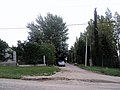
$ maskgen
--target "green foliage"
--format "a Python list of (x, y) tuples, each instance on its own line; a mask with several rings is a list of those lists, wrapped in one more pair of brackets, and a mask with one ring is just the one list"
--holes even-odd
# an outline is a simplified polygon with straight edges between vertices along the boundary
[(93, 26), (94, 24), (94, 29), (93, 30), (94, 34), (92, 35), (94, 35), (93, 40), (93, 48), (94, 46), (93, 51), (94, 52), (93, 55), (95, 62), (96, 65), (99, 65), (99, 43), (98, 30), (97, 22), (98, 22), (97, 18), (98, 18), (96, 9), (95, 7), (94, 16), (94, 22)]
[(42, 55), (42, 56), (45, 55), (46, 56), (46, 60), (48, 61), (46, 61), (47, 65), (53, 65), (55, 62), (56, 58), (55, 53), (56, 53), (55, 48), (53, 44), (45, 43), (41, 45), (40, 44)]
[(12, 47), (12, 49), (16, 51), (17, 55), (17, 62), (20, 64), (25, 64), (25, 62), (23, 58), (24, 51), (25, 43), (26, 43), (28, 42), (24, 42), (22, 43), (19, 39), (17, 46), (18, 47)]
[(80, 38), (78, 40), (76, 37), (76, 41), (73, 48), (72, 47), (71, 52), (72, 50), (71, 55), (73, 51), (73, 57), (70, 59), (73, 59), (73, 62), (76, 63), (83, 64), (84, 63), (85, 55), (85, 38), (83, 34), (81, 32)]
[(54, 72), (58, 72), (60, 70), (57, 68), (52, 66), (50, 67), (46, 66), (36, 67), (2, 67), (1, 65), (0, 70), (0, 78), (8, 78), (19, 79), (23, 77), (21, 76), (44, 76), (42, 75), (46, 76), (51, 75), (56, 73)]
[(56, 56), (59, 56), (62, 52), (62, 54), (67, 55), (68, 47), (67, 42), (66, 44), (66, 40), (69, 38), (67, 37), (68, 33), (67, 32), (68, 30), (66, 26), (66, 23), (64, 23), (62, 18), (56, 15), (51, 15), (53, 14), (48, 13), (46, 17), (38, 16), (35, 23), (33, 22), (28, 24), (27, 27), (28, 28), (30, 29), (29, 36), (29, 41), (32, 42), (36, 42), (40, 44), (45, 43), (51, 43), (55, 46), (56, 50)]
[[(88, 56), (88, 63), (87, 63), (89, 66), (91, 61), (94, 66), (111, 67), (120, 67), (120, 60), (119, 62), (118, 57), (117, 50), (119, 50), (119, 29), (120, 25), (118, 21), (119, 21), (119, 19), (115, 20), (112, 18), (112, 14), (109, 9), (108, 9), (106, 13), (106, 16), (101, 16), (97, 15), (96, 19), (95, 17), (96, 22), (96, 26), (94, 21), (91, 19), (88, 23), (88, 25), (86, 29), (87, 31), (82, 34), (79, 39), (76, 39), (76, 41), (74, 45), (70, 51), (70, 55), (74, 55), (74, 57), (72, 57), (76, 64), (77, 63), (84, 64), (84, 63), (85, 52), (81, 52), (84, 51), (86, 49), (81, 47), (85, 47), (85, 38), (87, 35), (88, 39)], [(119, 15), (115, 16), (118, 18), (119, 18)], [(83, 60), (82, 60), (83, 62), (81, 62), (81, 56)], [(96, 36), (97, 38), (99, 40), (96, 40)], [(80, 54), (84, 53), (83, 55)], [(95, 31), (96, 29), (97, 33)]]
[(92, 50), (93, 58), (92, 56), (93, 62), (93, 64), (98, 66), (102, 66), (106, 67), (104, 66), (111, 67), (119, 67), (118, 63), (117, 65), (116, 62), (120, 63), (117, 61), (117, 56), (118, 58), (117, 53), (116, 44), (114, 36), (114, 24), (113, 20), (111, 20), (109, 16), (103, 17), (105, 16), (98, 16), (97, 19), (98, 23), (97, 25), (99, 44), (98, 43), (99, 49), (99, 56), (101, 57), (96, 57), (100, 59), (99, 60), (98, 62), (94, 57), (94, 52), (95, 54), (94, 49), (95, 51), (94, 41), (90, 42), (94, 44), (92, 46)]
[(42, 62), (41, 58), (42, 60), (41, 56), (42, 58), (41, 52), (40, 54), (41, 49), (39, 45), (40, 44), (34, 43), (27, 43), (24, 47), (23, 58), (26, 64), (37, 64), (38, 62)]
[(120, 54), (120, 16), (116, 11), (114, 17), (115, 19), (114, 32), (114, 36), (116, 40), (117, 46), (117, 48)]
[[(117, 53), (116, 46), (115, 38), (113, 36), (114, 32), (113, 34), (114, 28), (113, 23), (110, 19), (106, 17), (106, 18), (103, 16), (100, 17), (99, 15), (98, 20), (98, 24), (99, 22), (98, 26), (99, 38), (99, 55), (101, 56), (99, 62), (99, 66), (106, 66), (111, 67), (115, 65), (113, 65), (114, 63), (115, 59), (118, 59), (114, 57), (117, 57)], [(113, 59), (114, 61), (112, 61)]]
[(8, 47), (8, 44), (4, 41), (0, 39), (0, 51), (3, 50)]
[(3, 59), (3, 55), (1, 54), (3, 54), (3, 50), (9, 47), (7, 43), (4, 41), (0, 39), (0, 61), (4, 60)]
[(53, 44), (45, 43), (41, 44), (41, 45), (35, 42), (27, 42), (21, 43), (19, 40), (18, 47), (16, 48), (18, 59), (19, 60), (21, 61), (17, 61), (21, 64), (43, 64), (43, 56), (45, 55), (46, 60), (46, 64), (49, 65), (53, 65), (55, 60), (55, 48)]
[(71, 49), (69, 52), (69, 59), (68, 57), (69, 62), (75, 63), (84, 64), (85, 54), (85, 38), (84, 34), (81, 33), (79, 40), (77, 37), (76, 40), (76, 41), (73, 48), (72, 46)]

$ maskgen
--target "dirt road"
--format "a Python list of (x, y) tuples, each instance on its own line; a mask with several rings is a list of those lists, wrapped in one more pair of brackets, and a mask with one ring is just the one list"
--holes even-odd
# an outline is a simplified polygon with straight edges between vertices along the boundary
[[(104, 75), (93, 73), (92, 72), (81, 69), (73, 65), (67, 64), (66, 63), (66, 67), (61, 67), (61, 72), (59, 72), (54, 75), (50, 76), (46, 76), (28, 77), (24, 77), (24, 79), (30, 79), (28, 80), (23, 80), (7, 79), (0, 79), (0, 90), (120, 90), (120, 77), (116, 77)], [(33, 81), (34, 80), (36, 81)]]

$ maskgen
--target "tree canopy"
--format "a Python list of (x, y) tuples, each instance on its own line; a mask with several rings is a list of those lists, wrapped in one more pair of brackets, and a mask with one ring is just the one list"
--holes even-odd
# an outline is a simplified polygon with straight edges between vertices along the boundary
[(17, 48), (13, 48), (16, 50), (17, 54), (18, 63), (21, 64), (42, 64), (44, 63), (43, 60), (43, 56), (45, 56), (46, 61), (45, 63), (48, 65), (53, 65), (55, 61), (56, 57), (55, 59), (55, 51), (56, 53), (54, 45), (49, 43), (45, 43), (41, 44), (41, 45), (35, 42), (26, 42), (26, 41), (22, 43), (23, 42), (19, 41), (18, 44)]
[(67, 34), (68, 36), (67, 30), (68, 32), (68, 29), (66, 25), (66, 23), (64, 23), (62, 18), (59, 16), (48, 13), (47, 16), (43, 17), (40, 15), (36, 18), (35, 22), (28, 23), (27, 28), (31, 29), (30, 30), (29, 34), (29, 38), (28, 38), (30, 42), (36, 42), (40, 44), (45, 43), (51, 43), (55, 46), (56, 50), (56, 56), (58, 57), (60, 54), (65, 55), (66, 55), (68, 50), (67, 51), (68, 45), (66, 42), (67, 38), (68, 40)]
[(4, 41), (0, 39), (0, 61), (4, 60), (3, 59), (2, 53), (3, 54), (4, 53), (3, 50), (9, 47), (7, 43)]
[[(88, 53), (87, 58), (88, 56), (88, 63), (86, 64), (90, 65), (90, 63), (92, 63), (91, 65), (97, 66), (110, 67), (119, 67), (120, 65), (120, 61), (118, 59), (118, 53), (116, 52), (120, 50), (120, 38), (119, 34), (120, 32), (119, 27), (120, 27), (119, 23), (119, 19), (120, 17), (118, 13), (115, 13), (115, 17), (113, 17), (111, 12), (108, 8), (106, 12), (105, 11), (106, 16), (104, 16), (96, 15), (96, 10), (95, 13), (95, 19), (93, 20), (91, 19), (88, 23), (88, 25), (85, 32), (80, 35), (79, 39), (77, 39), (74, 45), (71, 50), (70, 49), (70, 55), (74, 55), (74, 59), (72, 59), (76, 61), (76, 63), (84, 64), (85, 50), (85, 42), (86, 42), (85, 38), (87, 35), (88, 39), (88, 46), (87, 44), (88, 49)], [(71, 54), (72, 51), (73, 54)], [(83, 52), (83, 56), (82, 54)], [(79, 58), (78, 56), (79, 54)]]
[(37, 17), (35, 21), (27, 24), (27, 29), (28, 27), (30, 31), (29, 32), (28, 40), (22, 43), (21, 41), (18, 41), (18, 45), (17, 48), (13, 48), (16, 49), (18, 56), (18, 61), (22, 64), (39, 64), (43, 63), (43, 57), (45, 54), (46, 60), (46, 64), (48, 65), (52, 65), (56, 62), (56, 58), (57, 60), (62, 57), (64, 57), (65, 58), (68, 52), (68, 44), (66, 43), (68, 32), (67, 34), (68, 29), (65, 22), (64, 23), (62, 17), (48, 13), (47, 16), (43, 17), (40, 15)]

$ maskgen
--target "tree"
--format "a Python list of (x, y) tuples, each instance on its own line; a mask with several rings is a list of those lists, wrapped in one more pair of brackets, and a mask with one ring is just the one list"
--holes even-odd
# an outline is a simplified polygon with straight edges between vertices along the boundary
[(102, 66), (114, 66), (111, 64), (114, 64), (115, 58), (113, 57), (116, 57), (116, 45), (115, 38), (113, 36), (114, 27), (113, 23), (110, 19), (110, 18), (106, 16), (107, 17), (102, 16), (100, 17), (99, 18), (99, 23), (101, 24), (98, 25), (99, 29), (99, 38), (100, 42), (99, 43), (100, 47), (100, 51), (101, 59), (102, 60), (101, 63)]
[(23, 58), (24, 51), (25, 45), (27, 42), (28, 41), (24, 41), (23, 44), (19, 39), (17, 42), (17, 47), (12, 47), (12, 49), (16, 51), (17, 55), (17, 62), (20, 64), (25, 64), (25, 60)]
[(87, 32), (88, 36), (87, 34), (88, 40), (88, 45), (90, 48), (89, 52), (90, 50), (89, 57), (89, 65), (92, 66), (93, 64), (93, 57), (92, 59), (93, 53), (93, 41), (94, 35), (93, 37), (94, 33), (94, 30), (93, 32), (94, 28), (94, 24), (93, 26), (94, 22), (91, 18), (90, 21), (88, 23), (87, 29), (86, 27)]
[(29, 41), (32, 42), (36, 42), (40, 44), (45, 43), (51, 43), (55, 46), (56, 50), (56, 54), (57, 58), (60, 54), (64, 55), (68, 55), (67, 54), (68, 49), (67, 51), (68, 46), (66, 42), (67, 38), (68, 39), (67, 35), (68, 35), (67, 31), (68, 31), (66, 24), (67, 23), (64, 23), (62, 18), (56, 15), (55, 15), (48, 13), (46, 17), (43, 18), (41, 15), (37, 18), (35, 23), (33, 22), (28, 24), (27, 27), (28, 28), (32, 31), (30, 32), (29, 33)]
[(9, 47), (7, 43), (4, 41), (0, 39), (0, 61), (3, 61), (4, 60), (3, 53), (4, 53), (3, 50)]
[(53, 44), (45, 43), (44, 43), (40, 45), (38, 43), (34, 42), (26, 42), (26, 41), (22, 43), (20, 42), (22, 41), (18, 41), (18, 47), (16, 48), (15, 49), (17, 53), (17, 56), (19, 57), (17, 57), (19, 61), (18, 62), (18, 63), (23, 64), (35, 64), (33, 65), (38, 64), (43, 64), (43, 56), (45, 56), (47, 66), (48, 65), (53, 65), (55, 61), (55, 48)]
[(74, 47), (72, 45), (69, 51), (68, 57), (68, 61), (66, 62), (73, 63), (74, 63)]
[(85, 62), (84, 63), (85, 59), (85, 35), (81, 33), (80, 36), (80, 38), (76, 38), (76, 42), (74, 43), (74, 47), (73, 45), (69, 51), (69, 59), (68, 57), (69, 62), (73, 63), (84, 64)]
[(55, 64), (56, 56), (55, 55), (56, 51), (54, 45), (49, 43), (45, 43), (41, 45), (40, 44), (41, 49), (40, 52), (43, 57), (45, 54), (46, 63), (47, 65), (51, 65)]
[[(106, 16), (101, 16), (97, 15), (96, 10), (95, 11), (95, 16), (94, 21), (95, 19), (94, 23), (92, 19), (88, 22), (88, 25), (86, 29), (86, 30), (88, 30), (80, 35), (79, 41), (77, 38), (75, 43), (74, 46), (70, 51), (70, 55), (74, 55), (74, 58), (77, 63), (84, 64), (84, 61), (85, 51), (83, 55), (81, 55), (82, 51), (86, 49), (82, 48), (85, 47), (85, 38), (87, 34), (88, 40), (88, 56), (87, 56), (89, 59), (89, 63), (91, 58), (92, 58), (92, 63), (94, 66), (111, 67), (120, 67), (120, 61), (118, 59), (117, 50), (118, 50), (117, 48), (119, 44), (118, 42), (119, 38), (119, 30), (120, 32), (119, 27), (120, 26), (118, 22), (119, 20), (119, 19), (118, 14), (116, 17), (118, 18), (115, 22), (114, 19), (113, 21), (112, 14), (109, 9), (106, 12)], [(82, 63), (81, 62), (81, 57), (83, 58)], [(74, 51), (76, 52), (73, 52)], [(74, 54), (71, 54), (72, 53)], [(90, 63), (89, 64), (90, 66)]]
[(76, 56), (75, 54), (76, 58), (76, 62), (79, 64), (85, 64), (85, 35), (81, 33), (80, 37), (77, 41), (76, 39), (75, 51), (76, 49)]
[(96, 62), (95, 63), (96, 65), (99, 64), (99, 46), (98, 42), (99, 44), (98, 33), (97, 20), (97, 12), (95, 7), (94, 16), (94, 35), (93, 33), (94, 37), (94, 49), (93, 47), (94, 51), (94, 54), (93, 52), (94, 58), (94, 59)]
[(120, 16), (116, 11), (114, 17), (115, 21), (114, 34), (117, 44), (118, 52), (119, 50), (119, 56), (120, 54)]
[(117, 57), (116, 54), (116, 45), (115, 38), (113, 36), (114, 32), (113, 34), (114, 28), (114, 24), (113, 20), (107, 17), (101, 16), (98, 15), (97, 18), (97, 22), (98, 22), (97, 26), (98, 38), (99, 54), (100, 58), (99, 56), (99, 60), (96, 61), (96, 58), (94, 57), (95, 53), (94, 49), (95, 50), (94, 42), (95, 42), (93, 38), (95, 37), (91, 36), (92, 34), (93, 36), (94, 31), (93, 33), (94, 28), (93, 30), (93, 23), (91, 19), (89, 22), (89, 24), (87, 28), (88, 38), (88, 39), (92, 39), (87, 41), (91, 41), (87, 43), (90, 45), (91, 45), (92, 49), (91, 47), (92, 55), (92, 57), (93, 65), (102, 66), (112, 66), (110, 67), (114, 66), (113, 64), (115, 63), (116, 59), (115, 57)]
[(40, 47), (37, 43), (28, 43), (30, 42), (26, 43), (26, 45), (24, 47), (23, 58), (26, 64), (38, 64), (38, 62), (42, 62), (41, 58)]

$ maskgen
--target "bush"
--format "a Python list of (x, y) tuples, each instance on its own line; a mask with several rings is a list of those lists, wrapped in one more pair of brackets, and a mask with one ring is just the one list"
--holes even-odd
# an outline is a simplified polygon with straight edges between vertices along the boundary
[(41, 47), (38, 45), (40, 44), (34, 43), (27, 43), (24, 47), (23, 58), (25, 63), (28, 64), (34, 64), (34, 65), (38, 63), (41, 59), (41, 51), (40, 53), (41, 49), (40, 51)]
[(22, 62), (24, 64), (35, 64), (33, 65), (38, 64), (43, 64), (43, 56), (45, 56), (47, 66), (48, 65), (53, 65), (55, 60), (55, 48), (53, 44), (48, 43), (44, 43), (40, 45), (40, 44), (33, 42), (35, 43), (31, 42), (33, 43), (29, 42), (24, 42), (24, 45), (23, 43), (19, 44), (19, 45), (16, 51), (17, 51), (18, 55), (18, 57), (20, 57), (21, 58), (20, 63)]
[(46, 64), (49, 65), (53, 65), (55, 61), (56, 57), (55, 56), (56, 51), (54, 45), (53, 44), (45, 43), (41, 45), (42, 56), (43, 55), (47, 56), (46, 57)]

